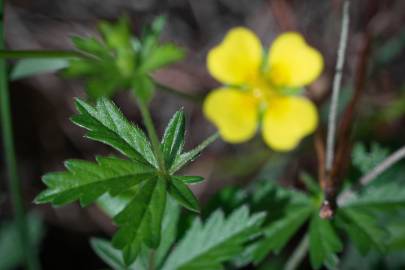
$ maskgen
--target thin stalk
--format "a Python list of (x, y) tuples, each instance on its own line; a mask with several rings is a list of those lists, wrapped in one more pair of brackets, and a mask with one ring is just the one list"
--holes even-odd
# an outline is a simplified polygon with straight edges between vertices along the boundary
[(151, 250), (149, 254), (148, 270), (155, 270), (156, 266), (155, 268), (155, 260), (156, 254), (155, 250)]
[(341, 89), (342, 73), (345, 60), (346, 49), (348, 40), (349, 26), (349, 12), (350, 2), (349, 0), (345, 0), (343, 7), (343, 12), (339, 44), (337, 56), (337, 60), (335, 73), (333, 82), (332, 95), (329, 115), (326, 152), (325, 168), (326, 172), (330, 172), (332, 168), (333, 164), (336, 132), (337, 112), (340, 90)]
[(284, 270), (293, 270), (298, 269), (301, 263), (305, 257), (308, 251), (309, 245), (309, 238), (307, 233), (302, 239), (284, 268)]
[[(14, 210), (16, 224), (18, 229), (21, 246), (24, 256), (26, 268), (30, 270), (34, 270), (39, 269), (39, 264), (34, 250), (31, 246), (23, 204), (23, 200), (21, 192), (21, 187), (17, 171), (16, 159), (14, 145), (12, 126), (12, 123), (8, 85), (6, 70), (6, 63), (4, 59), (0, 59), (0, 109), (2, 128), (2, 132), (6, 165), (7, 169), (8, 179), (11, 198)], [(4, 48), (5, 44), (4, 29), (4, 0), (0, 0), (0, 49)]]
[(160, 147), (160, 143), (157, 134), (156, 130), (154, 125), (148, 108), (144, 101), (143, 101), (139, 98), (137, 98), (142, 117), (150, 140), (151, 141), (153, 150), (156, 157), (157, 157), (160, 169), (164, 172), (166, 172), (166, 168), (164, 159), (163, 154)]
[(78, 52), (72, 51), (67, 51), (45, 50), (14, 50), (16, 51), (10, 50), (0, 50), (0, 58), (14, 59), (27, 58), (63, 58), (82, 57), (83, 55)]

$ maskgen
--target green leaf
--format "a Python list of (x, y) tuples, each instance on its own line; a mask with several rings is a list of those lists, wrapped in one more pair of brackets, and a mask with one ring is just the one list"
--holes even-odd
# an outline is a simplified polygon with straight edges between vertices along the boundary
[(85, 135), (91, 139), (107, 144), (116, 149), (133, 160), (143, 163), (150, 164), (157, 168), (157, 162), (152, 150), (150, 143), (142, 130), (127, 120), (116, 106), (109, 100), (105, 98), (102, 98), (97, 101), (97, 105), (93, 107), (89, 104), (77, 98), (76, 106), (80, 114), (72, 117), (72, 121), (76, 124), (90, 131)]
[(124, 209), (131, 199), (132, 194), (130, 194), (124, 193), (117, 196), (113, 197), (107, 193), (103, 195), (97, 200), (97, 206), (101, 208), (103, 212), (111, 218), (118, 214), (118, 213)]
[(123, 17), (115, 24), (104, 22), (100, 24), (100, 29), (103, 38), (99, 41), (92, 37), (73, 37), (72, 41), (77, 49), (86, 57), (75, 59), (71, 59), (68, 67), (65, 71), (65, 75), (71, 77), (86, 78), (86, 90), (88, 95), (94, 99), (111, 96), (119, 90), (127, 89), (131, 87), (131, 83), (137, 68), (137, 53), (132, 46), (129, 23), (127, 19)]
[(203, 225), (200, 219), (196, 218), (193, 223), (191, 228), (187, 232), (183, 239), (176, 245), (176, 249), (170, 254), (165, 264), (163, 265), (162, 270), (169, 270), (208, 269), (212, 270), (219, 269), (223, 269), (222, 264), (243, 251), (243, 246), (249, 238), (256, 234), (264, 218), (264, 214), (259, 214), (249, 215), (249, 210), (245, 206), (236, 210), (225, 219), (223, 212), (219, 210), (213, 213)]
[(92, 238), (90, 242), (91, 246), (94, 251), (104, 262), (115, 270), (133, 269), (132, 268), (132, 267), (127, 268), (127, 267), (123, 260), (122, 256), (122, 252), (119, 250), (114, 248), (109, 241), (103, 239), (97, 238)]
[(405, 192), (404, 188), (400, 185), (396, 183), (385, 183), (387, 184), (376, 186), (370, 186), (365, 189), (362, 193), (358, 194), (354, 197), (347, 201), (343, 206), (353, 208), (360, 208), (377, 211), (384, 211), (404, 209), (405, 205)]
[(161, 148), (165, 159), (165, 163), (167, 168), (171, 168), (171, 166), (177, 156), (182, 152), (184, 143), (185, 131), (185, 116), (183, 110), (180, 110), (175, 113), (169, 122), (166, 128), (161, 144)]
[(205, 179), (203, 177), (199, 176), (172, 176), (172, 178), (175, 178), (181, 181), (186, 184), (190, 185), (191, 184), (196, 184), (201, 182)]
[(360, 209), (347, 207), (348, 208), (340, 208), (336, 216), (338, 224), (346, 231), (360, 252), (365, 256), (371, 249), (375, 249), (381, 252), (385, 252), (386, 248), (384, 244), (387, 234), (378, 224), (378, 219), (374, 216), (364, 211), (364, 209)]
[(168, 191), (170, 195), (186, 208), (190, 210), (198, 213), (200, 211), (198, 201), (191, 190), (189, 189), (185, 183), (176, 177), (172, 177), (170, 182), (169, 183)]
[(116, 23), (112, 23), (104, 21), (99, 24), (99, 29), (102, 34), (104, 39), (109, 47), (117, 49), (121, 48), (125, 48), (129, 44), (131, 36), (131, 32), (130, 27), (129, 18), (123, 15)]
[[(19, 269), (19, 266), (23, 265), (25, 258), (23, 252), (24, 248), (21, 244), (19, 237), (18, 227), (15, 222), (11, 222), (2, 220), (2, 222), (0, 225), (0, 252), (1, 256), (0, 263), (0, 269), (2, 270)], [(38, 216), (31, 212), (27, 217), (27, 221), (28, 235), (30, 239), (32, 246), (32, 252), (37, 253), (40, 249), (40, 243), (43, 237), (44, 232), (44, 228), (43, 224), (41, 220)]]
[(404, 213), (400, 213), (402, 214), (397, 215), (393, 218), (384, 224), (390, 236), (385, 242), (387, 243), (387, 250), (391, 252), (396, 251), (401, 251), (405, 250), (405, 224)]
[(18, 61), (12, 70), (10, 76), (10, 80), (15, 80), (22, 79), (28, 77), (45, 73), (49, 73), (57, 71), (64, 68), (68, 67), (69, 63), (69, 59), (58, 58), (60, 59), (50, 58), (40, 58), (38, 59), (25, 59)]
[(94, 38), (92, 37), (88, 37), (72, 36), (71, 40), (75, 47), (84, 53), (91, 55), (97, 56), (98, 58), (102, 58), (109, 57), (106, 46)]
[(128, 265), (134, 261), (140, 250), (142, 243), (145, 243), (148, 247), (156, 249), (159, 245), (160, 241), (160, 235), (162, 220), (166, 202), (166, 180), (156, 177), (148, 181), (142, 183), (131, 201), (124, 210), (114, 217), (114, 222), (120, 227), (114, 236), (112, 242), (115, 247), (123, 250), (125, 263)]
[(256, 264), (261, 262), (272, 250), (276, 253), (280, 252), (288, 242), (294, 234), (303, 224), (308, 218), (313, 211), (313, 207), (309, 205), (302, 205), (298, 206), (291, 206), (286, 209), (285, 216), (271, 223), (263, 229), (264, 239), (258, 242), (253, 254), (253, 259)]
[(145, 58), (140, 68), (142, 72), (147, 73), (163, 67), (170, 64), (174, 63), (184, 58), (185, 53), (182, 49), (173, 44), (167, 43), (169, 44), (164, 44), (153, 48)]
[(170, 250), (176, 239), (177, 233), (177, 228), (179, 220), (180, 214), (180, 208), (176, 201), (168, 197), (164, 215), (161, 235), (162, 237), (161, 242), (155, 254), (155, 265), (160, 269)]
[(65, 74), (71, 77), (86, 78), (86, 91), (90, 97), (96, 99), (102, 97), (108, 97), (114, 95), (117, 91), (131, 88), (135, 88), (135, 94), (144, 101), (148, 102), (152, 99), (155, 87), (153, 82), (149, 77), (151, 72), (155, 70), (180, 60), (184, 57), (184, 51), (175, 45), (167, 43), (162, 45), (159, 41), (159, 37), (162, 31), (164, 25), (164, 21), (163, 17), (157, 18), (151, 25), (147, 26), (145, 31), (140, 39), (131, 36), (131, 26), (127, 17), (121, 17), (117, 23), (102, 22), (98, 27), (102, 35), (100, 41), (91, 37), (73, 37), (72, 41), (77, 49), (86, 57), (71, 60)]
[(183, 153), (177, 156), (171, 168), (170, 169), (170, 173), (174, 173), (183, 167), (188, 163), (192, 161), (197, 158), (206, 147), (212, 143), (219, 137), (218, 133), (212, 135), (205, 140), (199, 145), (192, 150), (188, 152)]
[[(143, 247), (136, 261), (129, 266), (126, 265), (123, 259), (122, 252), (121, 250), (114, 248), (110, 242), (106, 240), (97, 238), (91, 238), (91, 245), (96, 254), (107, 264), (114, 269), (137, 270), (144, 270), (148, 269), (148, 257), (150, 252), (147, 248)], [(155, 261), (155, 266), (159, 269), (176, 238), (177, 229), (177, 225), (180, 213), (180, 209), (177, 203), (169, 198), (168, 198), (163, 221), (161, 236), (162, 236), (161, 242), (154, 255)]]
[(128, 160), (124, 160), (112, 157), (98, 157), (96, 163), (80, 160), (69, 160), (64, 163), (68, 171), (64, 172), (59, 172), (49, 173), (43, 176), (43, 181), (48, 187), (48, 189), (39, 194), (34, 201), (37, 203), (45, 203), (50, 202), (56, 205), (60, 205), (72, 202), (79, 199), (82, 206), (86, 206), (93, 202), (102, 195), (108, 192), (113, 196), (117, 195), (153, 177), (155, 170), (151, 167)]
[(135, 96), (141, 99), (143, 102), (148, 103), (151, 101), (155, 92), (155, 85), (153, 81), (149, 76), (145, 75), (138, 75), (136, 76), (135, 76), (133, 81), (132, 84), (134, 91)]
[(305, 185), (305, 186), (309, 193), (310, 193), (315, 196), (317, 196), (322, 193), (322, 191), (319, 185), (315, 179), (310, 175), (304, 172), (300, 174), (300, 179)]
[(378, 164), (388, 156), (388, 150), (375, 143), (371, 145), (370, 151), (367, 151), (366, 146), (358, 142), (354, 147), (352, 153), (352, 159), (353, 165), (359, 169), (363, 174), (374, 168)]
[(341, 251), (343, 249), (343, 245), (341, 241), (336, 233), (334, 229), (328, 220), (321, 219), (316, 213), (312, 218), (310, 223), (309, 232), (309, 244), (310, 260), (311, 264), (314, 269), (318, 269), (324, 264), (326, 264), (336, 260), (336, 253)]

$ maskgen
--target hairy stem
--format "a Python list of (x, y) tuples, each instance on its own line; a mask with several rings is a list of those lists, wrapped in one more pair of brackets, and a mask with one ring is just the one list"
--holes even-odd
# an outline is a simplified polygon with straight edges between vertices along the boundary
[(343, 14), (342, 19), (340, 36), (336, 67), (333, 83), (332, 94), (329, 116), (328, 123), (327, 144), (326, 149), (326, 153), (325, 168), (326, 172), (330, 172), (332, 168), (333, 164), (336, 132), (337, 111), (342, 78), (342, 73), (345, 60), (345, 56), (348, 38), (349, 28), (349, 12), (350, 2), (349, 0), (345, 0), (343, 7)]
[(284, 270), (293, 270), (298, 269), (298, 268), (302, 261), (305, 257), (308, 251), (309, 245), (309, 238), (307, 234), (303, 237), (303, 238), (286, 264)]
[(150, 140), (152, 144), (153, 150), (155, 155), (158, 160), (159, 165), (160, 169), (164, 172), (166, 172), (166, 168), (164, 159), (163, 154), (160, 147), (160, 143), (157, 134), (156, 130), (147, 105), (146, 104), (146, 103), (139, 98), (137, 98), (142, 117)]
[[(16, 224), (18, 229), (21, 247), (25, 258), (25, 264), (26, 268), (32, 270), (39, 269), (39, 264), (34, 250), (31, 246), (23, 204), (23, 198), (22, 198), (20, 181), (17, 173), (17, 169), (13, 135), (9, 93), (8, 88), (8, 82), (6, 64), (5, 59), (0, 59), (0, 109), (2, 128), (2, 132), (6, 165), (7, 169), (8, 179), (11, 198), (14, 210)], [(4, 1), (0, 0), (0, 49), (4, 48), (5, 44), (4, 27)]]

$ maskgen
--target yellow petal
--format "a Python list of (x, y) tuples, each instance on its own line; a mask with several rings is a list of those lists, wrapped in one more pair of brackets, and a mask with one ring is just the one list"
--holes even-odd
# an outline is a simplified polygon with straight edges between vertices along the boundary
[(323, 69), (323, 59), (321, 54), (315, 49), (308, 45), (300, 34), (292, 32), (288, 32), (279, 36), (273, 43), (270, 49), (268, 59), (268, 77), (272, 83), (279, 86), (294, 87), (300, 87), (309, 84), (318, 78)]
[(239, 90), (228, 88), (221, 88), (211, 92), (204, 101), (203, 110), (206, 117), (216, 125), (222, 138), (226, 141), (232, 143), (239, 143), (247, 140), (254, 136), (258, 123), (258, 104), (255, 98)]
[(293, 149), (300, 141), (303, 137), (313, 132), (317, 126), (318, 120), (318, 116), (316, 108), (312, 102), (304, 97), (294, 96), (283, 96), (272, 100), (264, 116), (263, 123), (263, 129), (262, 131), (265, 142), (272, 148), (279, 151), (287, 151)]
[(262, 60), (262, 50), (260, 42), (256, 35), (249, 29), (241, 27), (237, 27), (229, 31), (222, 42), (222, 43), (210, 50), (207, 60), (207, 67), (211, 75), (217, 80), (227, 84), (241, 84), (247, 82), (259, 72), (260, 67)]

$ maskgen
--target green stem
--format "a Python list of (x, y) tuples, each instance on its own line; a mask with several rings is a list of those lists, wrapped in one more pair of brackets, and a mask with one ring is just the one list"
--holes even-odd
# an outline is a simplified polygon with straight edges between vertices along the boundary
[(155, 258), (156, 252), (153, 250), (151, 250), (149, 254), (148, 270), (155, 270), (156, 266), (155, 268)]
[[(6, 164), (10, 191), (11, 198), (14, 210), (16, 222), (19, 234), (21, 246), (25, 259), (26, 268), (32, 270), (39, 269), (39, 264), (34, 250), (31, 246), (28, 231), (26, 219), (24, 211), (23, 202), (21, 191), (21, 187), (17, 172), (16, 160), (13, 137), (11, 112), (10, 107), (10, 102), (6, 70), (6, 64), (4, 59), (0, 59), (0, 110), (2, 127), (2, 131)], [(4, 48), (5, 41), (4, 32), (4, 0), (0, 0), (0, 49)]]
[(83, 57), (83, 55), (78, 52), (72, 51), (64, 51), (42, 50), (15, 50), (17, 51), (9, 50), (0, 50), (0, 58), (16, 59), (25, 58), (66, 58), (79, 57)]
[(153, 150), (155, 155), (158, 160), (159, 165), (160, 169), (164, 172), (166, 172), (166, 168), (164, 159), (163, 154), (160, 147), (160, 143), (158, 138), (157, 133), (150, 114), (148, 107), (145, 102), (140, 99), (141, 98), (136, 97), (141, 113), (150, 141), (151, 141)]
[(302, 261), (305, 257), (308, 251), (309, 245), (309, 238), (307, 234), (306, 234), (301, 241), (290, 258), (285, 267), (284, 270), (291, 270), (300, 269), (303, 267), (299, 267)]

